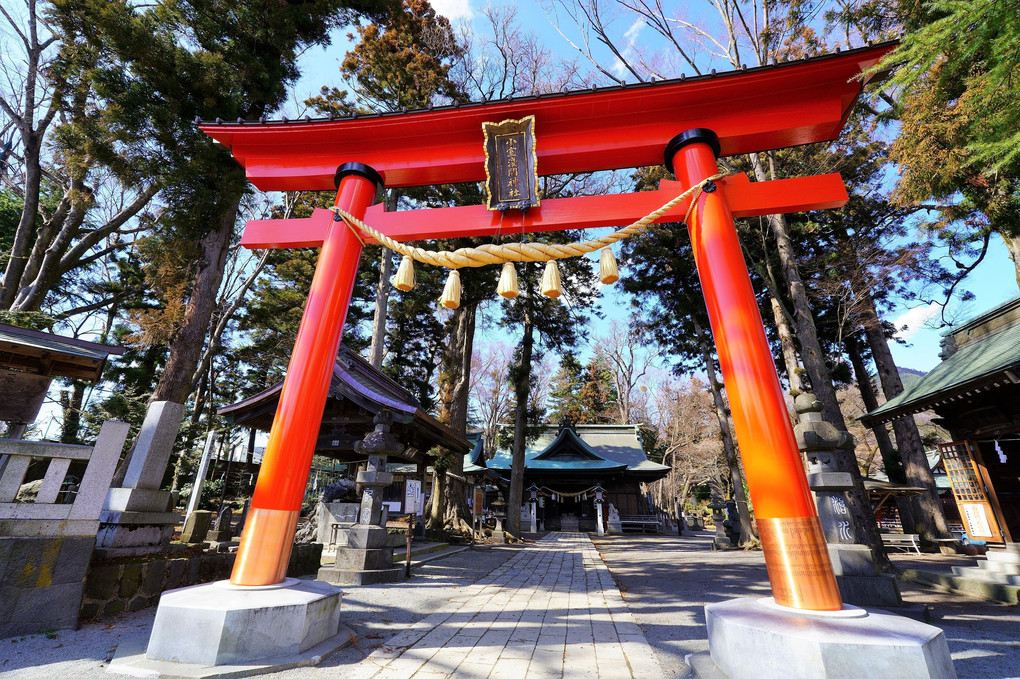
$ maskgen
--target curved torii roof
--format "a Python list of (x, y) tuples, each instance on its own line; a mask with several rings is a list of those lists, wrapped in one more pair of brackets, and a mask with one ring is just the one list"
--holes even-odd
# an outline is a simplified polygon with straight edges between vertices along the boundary
[(689, 128), (708, 127), (719, 135), (723, 156), (835, 139), (867, 78), (861, 76), (896, 45), (887, 43), (802, 60), (696, 77), (441, 107), (338, 118), (269, 121), (203, 122), (199, 127), (218, 142), (224, 144), (244, 167), (251, 182), (261, 190), (332, 190), (337, 166), (351, 161), (365, 163), (381, 173), (388, 187), (397, 187), (479, 181), (485, 179), (482, 123), (534, 115), (539, 171), (542, 175), (661, 165), (666, 142)]

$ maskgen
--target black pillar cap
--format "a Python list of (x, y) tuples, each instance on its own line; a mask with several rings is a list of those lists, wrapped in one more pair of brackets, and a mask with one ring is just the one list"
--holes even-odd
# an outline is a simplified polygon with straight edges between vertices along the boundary
[(686, 146), (695, 143), (707, 143), (712, 149), (717, 159), (720, 155), (721, 149), (719, 138), (713, 130), (705, 128), (692, 128), (672, 138), (665, 147), (664, 156), (664, 166), (672, 173), (674, 172), (673, 165), (673, 160), (676, 153)]
[(343, 177), (353, 174), (361, 176), (373, 182), (376, 186), (377, 190), (385, 188), (384, 180), (379, 173), (371, 167), (365, 164), (357, 162), (348, 162), (338, 167), (334, 180), (335, 187), (338, 188)]

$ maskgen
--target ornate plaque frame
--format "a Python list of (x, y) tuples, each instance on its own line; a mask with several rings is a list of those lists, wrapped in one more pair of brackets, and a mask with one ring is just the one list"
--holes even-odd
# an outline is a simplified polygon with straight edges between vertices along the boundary
[(535, 118), (532, 114), (521, 119), (508, 119), (498, 123), (484, 122), (482, 126), (485, 142), (485, 156), (487, 209), (491, 211), (504, 211), (512, 209), (525, 210), (540, 204), (537, 192), (538, 183), (536, 141), (534, 130)]

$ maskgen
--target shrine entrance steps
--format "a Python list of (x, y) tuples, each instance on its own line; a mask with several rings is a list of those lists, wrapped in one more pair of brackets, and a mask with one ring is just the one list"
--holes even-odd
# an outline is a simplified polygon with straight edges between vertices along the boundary
[(533, 546), (522, 550), (473, 585), (464, 588), (441, 609), (407, 629), (367, 656), (360, 664), (344, 669), (347, 679), (439, 679), (445, 677), (499, 679), (541, 679), (567, 677), (594, 679), (645, 679), (663, 675), (640, 628), (636, 624), (603, 560), (586, 534), (561, 532), (548, 534)]

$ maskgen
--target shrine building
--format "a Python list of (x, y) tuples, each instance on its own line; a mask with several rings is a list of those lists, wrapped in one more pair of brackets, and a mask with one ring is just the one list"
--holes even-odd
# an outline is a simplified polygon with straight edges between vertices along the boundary
[(1016, 297), (946, 332), (942, 341), (941, 363), (897, 396), (860, 419), (870, 426), (931, 409), (939, 416), (934, 422), (949, 430), (953, 441), (939, 446), (944, 466), (968, 536), (973, 540), (1002, 544), (1014, 541), (1020, 534), (1020, 297)]
[[(538, 489), (539, 517), (547, 531), (596, 531), (595, 488), (601, 487), (606, 508), (613, 504), (625, 525), (650, 524), (654, 518), (640, 484), (664, 478), (669, 472), (669, 467), (647, 460), (639, 436), (639, 425), (598, 425), (565, 423), (540, 427), (536, 439), (529, 439), (525, 450), (524, 503), (528, 503), (528, 489)], [(489, 461), (478, 455), (471, 461), (475, 467), (465, 468), (465, 472), (476, 467), (484, 467), (499, 474), (508, 485), (511, 473), (512, 455), (510, 448), (499, 447)]]

